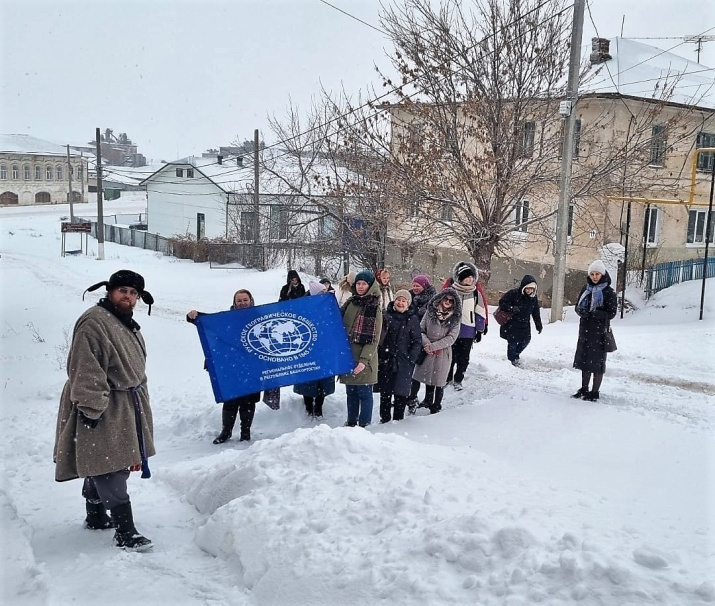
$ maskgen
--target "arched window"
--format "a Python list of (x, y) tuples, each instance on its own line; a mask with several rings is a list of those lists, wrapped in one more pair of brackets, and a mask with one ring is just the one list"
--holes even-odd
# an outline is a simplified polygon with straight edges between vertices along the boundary
[(53, 176), (53, 171), (52, 166), (46, 166), (46, 180), (52, 180)]
[(0, 195), (0, 205), (14, 204), (18, 204), (19, 200), (18, 195), (12, 192), (5, 192)]
[(27, 181), (31, 179), (31, 173), (30, 166), (28, 165), (24, 165), (23, 168), (23, 179)]
[(42, 173), (41, 166), (35, 166), (35, 180), (41, 180), (42, 178)]
[(16, 165), (12, 165), (12, 179), (14, 180), (18, 180), (19, 178), (19, 167)]
[(62, 166), (58, 165), (57, 164), (56, 171), (56, 180), (61, 181), (63, 177), (63, 171)]
[(82, 202), (82, 195), (81, 193), (76, 191), (72, 191), (72, 201), (75, 202)]
[(0, 180), (6, 180), (7, 178), (7, 169), (6, 165), (2, 164), (1, 166), (0, 164)]
[(51, 201), (51, 197), (49, 192), (38, 192), (35, 196), (35, 203), (48, 203), (48, 205)]

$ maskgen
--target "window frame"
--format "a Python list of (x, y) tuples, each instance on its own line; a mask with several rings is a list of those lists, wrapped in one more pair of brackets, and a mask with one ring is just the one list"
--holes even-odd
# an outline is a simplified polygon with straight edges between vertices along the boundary
[(183, 178), (184, 174), (183, 173), (184, 169), (182, 168), (176, 168), (175, 171), (175, 176), (179, 178)]
[(19, 165), (13, 164), (11, 167), (11, 174), (12, 180), (19, 180), (19, 176), (20, 172), (19, 169)]
[(41, 181), (42, 179), (42, 166), (36, 164), (35, 169), (35, 181)]
[(49, 181), (53, 180), (54, 173), (53, 168), (51, 165), (46, 165), (45, 170), (45, 181)]
[(289, 236), (289, 224), (288, 209), (282, 204), (271, 204), (270, 209), (269, 239), (273, 241), (287, 240)]
[(536, 134), (536, 121), (532, 120), (524, 120), (519, 123), (516, 128), (517, 144), (517, 149), (516, 158), (532, 158), (535, 150)]
[[(703, 152), (698, 155), (696, 169), (699, 172), (711, 172), (713, 169), (713, 165), (715, 162), (715, 152)], [(702, 131), (697, 134), (696, 143), (696, 149), (712, 147), (715, 147), (715, 133), (710, 133)]]
[(194, 178), (194, 172), (193, 168), (189, 168), (187, 169), (186, 170), (186, 177), (189, 178)]
[(644, 220), (642, 237), (645, 248), (652, 248), (659, 245), (659, 237), (661, 228), (662, 216), (662, 209), (656, 206), (647, 205), (644, 211)]
[(60, 164), (55, 167), (55, 178), (58, 182), (63, 180), (63, 175), (64, 173), (63, 168)]
[[(686, 231), (686, 247), (705, 247), (706, 223), (708, 210), (692, 209), (688, 213), (688, 219)], [(711, 214), (710, 244), (712, 244), (715, 237), (715, 212)], [(700, 231), (700, 239), (698, 239), (698, 231)], [(699, 217), (703, 218), (700, 221)]]
[(530, 216), (530, 201), (527, 199), (522, 199), (514, 203), (513, 217), (514, 215), (514, 229), (511, 231), (523, 233), (528, 233), (528, 223)]
[(656, 167), (665, 167), (667, 143), (667, 126), (660, 124), (652, 125), (651, 133), (650, 150), (650, 157), (649, 166)]
[(23, 180), (28, 181), (32, 180), (31, 179), (31, 172), (30, 165), (26, 164), (24, 165), (23, 166)]
[(0, 180), (7, 180), (7, 165), (3, 164), (0, 164)]

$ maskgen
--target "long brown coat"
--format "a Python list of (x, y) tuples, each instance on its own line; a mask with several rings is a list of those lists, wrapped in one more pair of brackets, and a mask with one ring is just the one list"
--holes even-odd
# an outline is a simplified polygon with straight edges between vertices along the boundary
[(377, 317), (375, 318), (376, 332), (374, 341), (369, 344), (357, 344), (352, 342), (353, 327), (361, 306), (353, 303), (347, 303), (343, 315), (343, 323), (348, 334), (352, 354), (356, 365), (361, 362), (365, 365), (365, 369), (357, 375), (350, 374), (340, 375), (340, 381), (347, 385), (372, 385), (378, 382), (378, 348), (383, 322), (382, 310), (379, 305), (380, 288), (376, 279), (372, 286), (368, 290), (365, 296), (376, 296), (378, 304)]
[[(56, 466), (55, 480), (62, 481), (114, 472), (140, 464), (141, 460), (131, 393), (125, 390), (141, 385), (139, 392), (142, 410), (141, 418), (147, 456), (154, 456), (153, 425), (145, 372), (146, 350), (143, 338), (139, 331), (133, 332), (111, 313), (102, 307), (95, 306), (83, 313), (76, 323), (67, 364), (68, 378), (63, 390), (58, 414), (54, 455)], [(96, 428), (88, 428), (81, 421), (78, 414), (80, 410), (90, 419), (100, 419)]]
[[(435, 355), (427, 355), (422, 364), (416, 366), (412, 377), (420, 383), (440, 387), (445, 387), (452, 359), (452, 345), (459, 336), (461, 321), (461, 300), (457, 292), (452, 288), (447, 288), (434, 296), (427, 306), (427, 310), (421, 322), (422, 341), (423, 345), (430, 343)], [(444, 321), (440, 321), (436, 314), (438, 304), (446, 295), (451, 295), (455, 302), (453, 314)]]

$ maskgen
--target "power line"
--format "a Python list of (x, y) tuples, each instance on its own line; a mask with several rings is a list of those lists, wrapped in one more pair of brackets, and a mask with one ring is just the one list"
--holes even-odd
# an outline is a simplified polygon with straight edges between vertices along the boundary
[(325, 0), (318, 0), (328, 6), (361, 23), (380, 33), (384, 34), (388, 36), (390, 35), (383, 30), (357, 17), (334, 5), (330, 3)]

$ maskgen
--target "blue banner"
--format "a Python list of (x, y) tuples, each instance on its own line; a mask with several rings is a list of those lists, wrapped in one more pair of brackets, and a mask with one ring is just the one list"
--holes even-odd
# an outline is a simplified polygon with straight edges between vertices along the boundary
[(332, 294), (322, 294), (288, 301), (211, 314), (200, 314), (195, 321), (199, 334), (216, 402), (220, 402), (272, 388), (301, 383), (350, 372), (355, 365), (336, 299)]

